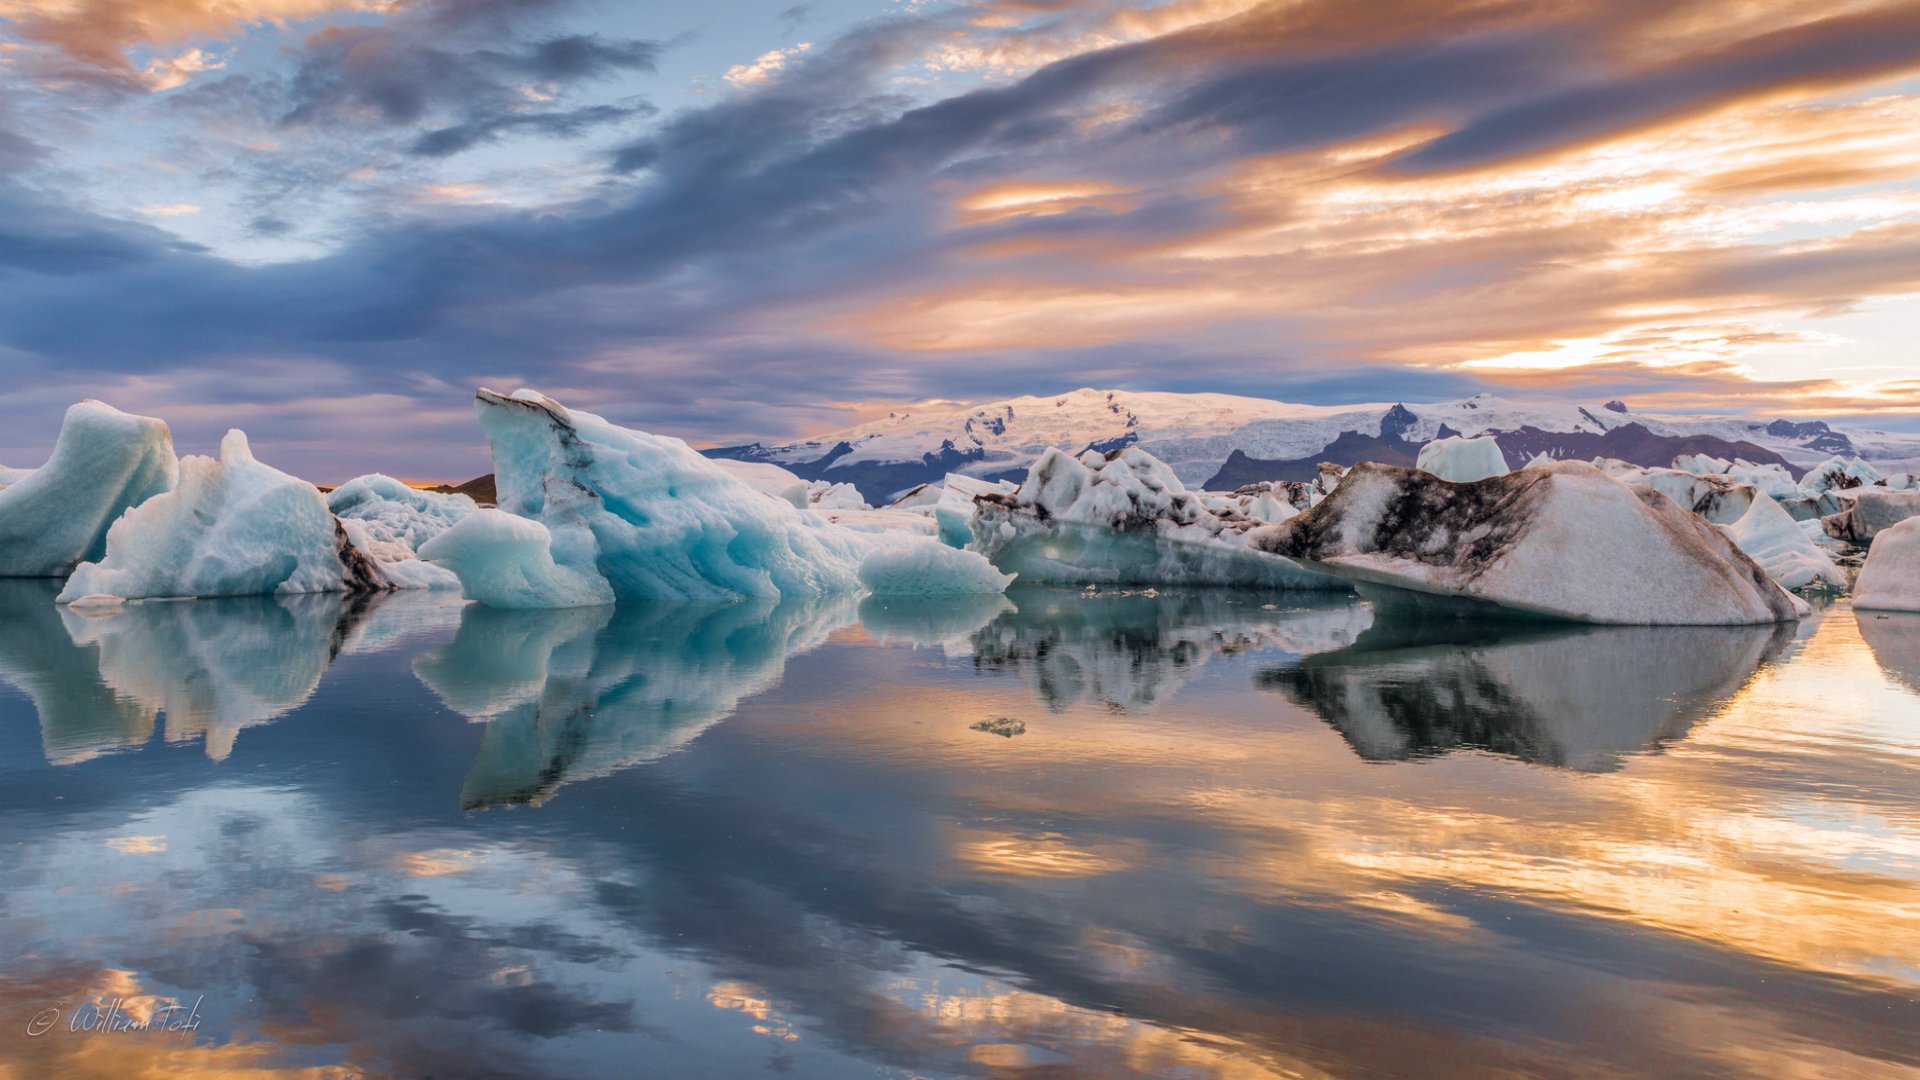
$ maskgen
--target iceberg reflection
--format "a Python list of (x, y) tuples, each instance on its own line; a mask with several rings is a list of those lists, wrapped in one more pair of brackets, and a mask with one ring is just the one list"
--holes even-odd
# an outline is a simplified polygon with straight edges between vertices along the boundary
[(343, 651), (371, 651), (449, 620), (458, 612), (443, 597), (332, 593), (133, 603), (122, 607), (77, 609), (54, 604), (55, 582), (0, 581), (0, 675), (29, 692), (38, 715), (45, 757), (52, 764), (73, 764), (113, 750), (145, 745), (164, 718), (164, 739), (175, 744), (203, 738), (208, 756), (221, 761), (231, 754), (239, 731), (280, 717), (308, 700), (335, 658)]
[(600, 776), (670, 754), (734, 711), (740, 701), (778, 685), (789, 656), (816, 646), (855, 617), (851, 599), (836, 598), (691, 607), (650, 605), (521, 611), (469, 605), (451, 642), (414, 663), (414, 673), (452, 709), (487, 726), (479, 755), (466, 778), (460, 798), (465, 809), (546, 802), (566, 782)]
[(1395, 619), (1372, 626), (1348, 648), (1316, 655), (1257, 675), (1257, 684), (1314, 711), (1339, 732), (1361, 758), (1374, 761), (1404, 760), (1475, 747), (1534, 763), (1587, 771), (1611, 771), (1627, 756), (1685, 736), (1695, 723), (1725, 701), (1792, 640), (1791, 626), (1715, 627), (1550, 627), (1532, 623), (1412, 622)]
[(1879, 665), (1886, 674), (1909, 689), (1920, 694), (1920, 614), (1855, 611), (1860, 634)]
[(1265, 594), (1244, 591), (1122, 592), (1091, 593), (1017, 589), (1008, 593), (1018, 605), (972, 635), (976, 667), (1017, 672), (1028, 678), (1047, 707), (1057, 713), (1085, 701), (1122, 709), (1149, 709), (1170, 699), (1210, 658), (1260, 648), (1309, 653), (1349, 645), (1372, 618), (1370, 608), (1349, 596), (1300, 593), (1279, 594), (1277, 603), (1262, 604)]

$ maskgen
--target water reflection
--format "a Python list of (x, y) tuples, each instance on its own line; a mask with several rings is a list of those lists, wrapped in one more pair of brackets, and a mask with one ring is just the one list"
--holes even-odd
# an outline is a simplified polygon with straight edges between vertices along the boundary
[(1341, 734), (1359, 756), (1370, 761), (1406, 760), (1475, 747), (1533, 763), (1589, 771), (1615, 770), (1627, 756), (1681, 737), (1743, 686), (1760, 666), (1777, 656), (1792, 638), (1791, 627), (1570, 627), (1523, 623), (1492, 624), (1457, 620), (1416, 621), (1388, 618), (1369, 628), (1350, 646), (1261, 672), (1256, 683), (1314, 711)]
[(1370, 607), (1349, 597), (1308, 593), (1275, 596), (1243, 591), (1207, 590), (1090, 593), (1039, 589), (1014, 592), (1017, 605), (972, 636), (974, 663), (983, 670), (1017, 672), (1028, 681), (1047, 708), (1057, 712), (1085, 702), (1122, 710), (1146, 710), (1169, 701), (1211, 658), (1262, 649), (1307, 653), (1348, 645), (1372, 619)]
[(647, 606), (529, 611), (466, 607), (452, 641), (416, 662), (413, 672), (453, 710), (487, 725), (480, 753), (465, 781), (460, 802), (469, 809), (500, 805), (542, 804), (565, 782), (600, 776), (669, 754), (736, 710), (740, 699), (767, 691), (779, 682), (788, 657), (822, 643), (830, 632), (853, 621), (853, 606), (847, 599), (744, 603), (713, 607)]
[(73, 609), (54, 604), (57, 583), (0, 580), (0, 675), (26, 690), (35, 700), (47, 761), (70, 765), (106, 752), (147, 744), (164, 718), (163, 736), (170, 744), (203, 739), (207, 756), (219, 761), (230, 755), (240, 730), (276, 719), (307, 701), (342, 650), (385, 647), (456, 617), (458, 600), (424, 594), (396, 596), (321, 594), (131, 604), (115, 609)]
[(1875, 659), (1886, 674), (1914, 692), (1920, 693), (1920, 613), (1887, 613), (1864, 611), (1855, 613), (1860, 634), (1870, 649)]

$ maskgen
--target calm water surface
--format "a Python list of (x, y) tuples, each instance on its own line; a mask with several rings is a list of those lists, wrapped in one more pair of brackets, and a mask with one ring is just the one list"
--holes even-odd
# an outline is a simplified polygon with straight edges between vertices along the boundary
[[(1612, 630), (1381, 625), (1356, 601), (1222, 594), (1087, 597), (1055, 590), (921, 607), (868, 603), (497, 613), (430, 596), (158, 603), (100, 616), (61, 611), (40, 583), (0, 584), (0, 1077), (955, 1076), (1920, 1076), (1920, 617), (1878, 617), (1833, 605), (1796, 628)], [(92, 1003), (119, 1000), (121, 1020), (197, 1005), (193, 1031), (89, 1031)]]

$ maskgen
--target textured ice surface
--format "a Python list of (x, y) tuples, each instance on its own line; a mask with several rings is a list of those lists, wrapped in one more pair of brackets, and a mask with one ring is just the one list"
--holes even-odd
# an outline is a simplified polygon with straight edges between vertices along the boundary
[(1745, 514), (1726, 529), (1736, 545), (1759, 565), (1783, 588), (1798, 589), (1818, 584), (1844, 590), (1848, 584), (1846, 575), (1794, 519), (1771, 498), (1756, 498)]
[(1457, 482), (1468, 482), (1507, 474), (1509, 470), (1497, 440), (1491, 437), (1470, 438), (1448, 437), (1431, 441), (1421, 448), (1417, 461), (1418, 468), (1442, 479)]
[(985, 494), (1010, 494), (1019, 486), (1008, 481), (990, 482), (959, 474), (948, 474), (942, 486), (941, 493), (933, 509), (941, 540), (952, 547), (966, 547), (973, 539), (972, 523), (976, 510), (975, 497)]
[(1240, 511), (1210, 511), (1199, 494), (1186, 490), (1168, 466), (1138, 448), (1129, 447), (1105, 456), (1090, 453), (1083, 461), (1053, 449), (1042, 454), (1016, 492), (976, 497), (972, 545), (1003, 571), (1017, 573), (1028, 582), (1142, 584), (1199, 584), (1342, 589), (1337, 581), (1248, 546), (1247, 533), (1262, 523)]
[(1371, 464), (1354, 468), (1334, 494), (1297, 518), (1256, 531), (1254, 544), (1345, 578), (1386, 604), (1429, 602), (1448, 609), (1492, 615), (1500, 611), (1600, 623), (1699, 625), (1755, 624), (1797, 618), (1806, 605), (1781, 589), (1723, 533), (1654, 491), (1621, 483), (1585, 463), (1566, 462), (1468, 484), (1450, 484), (1414, 470)]
[(1854, 606), (1860, 609), (1920, 612), (1920, 518), (1910, 518), (1880, 532), (1873, 542), (1855, 585)]
[(854, 485), (846, 483), (831, 483), (827, 481), (814, 481), (808, 486), (807, 493), (808, 506), (821, 510), (864, 510), (869, 508), (862, 495)]
[(1801, 486), (1806, 494), (1814, 495), (1831, 490), (1843, 490), (1870, 485), (1884, 478), (1881, 472), (1870, 464), (1856, 457), (1835, 456), (1816, 466), (1805, 475)]
[[(874, 510), (834, 492), (808, 511), (757, 490), (733, 471), (693, 451), (680, 440), (627, 430), (524, 389), (511, 397), (481, 390), (476, 407), (494, 452), (499, 511), (474, 513), (423, 547), (422, 556), (457, 573), (467, 596), (492, 606), (521, 608), (584, 606), (627, 600), (712, 602), (803, 597), (886, 589), (952, 594), (978, 591), (1005, 578), (972, 553), (936, 552), (932, 521), (908, 511)], [(878, 560), (864, 577), (860, 567), (869, 558)], [(942, 584), (931, 579), (943, 570), (953, 577)]]
[(362, 533), (354, 541), (365, 553), (382, 562), (395, 562), (415, 558), (421, 545), (478, 509), (470, 496), (418, 490), (383, 474), (369, 474), (348, 481), (327, 494), (328, 507), (341, 520), (361, 523)]
[(124, 599), (378, 590), (392, 587), (376, 563), (355, 547), (316, 487), (255, 460), (244, 433), (234, 429), (222, 439), (220, 460), (191, 455), (179, 460), (177, 486), (127, 511), (108, 531), (104, 558), (78, 566), (58, 598), (65, 603), (109, 597)]
[[(496, 525), (487, 527), (510, 544), (512, 554), (493, 564), (479, 548), (480, 533), (462, 537), (457, 570), (470, 595), (489, 603), (526, 597), (506, 606), (530, 606), (524, 589), (539, 582), (565, 586), (566, 601), (552, 606), (596, 602), (588, 582), (596, 575), (604, 580), (605, 598), (707, 601), (811, 595), (858, 589), (857, 567), (868, 548), (853, 534), (764, 495), (679, 440), (621, 428), (589, 413), (572, 411), (537, 393), (523, 390), (510, 397), (482, 389), (475, 407), (493, 450), (500, 511), (541, 523), (548, 534), (544, 548), (531, 532), (509, 534)], [(513, 579), (505, 589), (469, 576), (505, 570)], [(435, 545), (433, 559), (451, 564), (452, 550)]]
[(1713, 524), (1731, 524), (1741, 519), (1759, 495), (1756, 489), (1725, 474), (1697, 474), (1671, 469), (1642, 469), (1637, 477), (1625, 472), (1616, 474), (1614, 478), (1647, 485)]
[(0, 491), (0, 577), (63, 577), (82, 562), (103, 557), (108, 530), (127, 509), (173, 487), (178, 472), (168, 427), (160, 420), (123, 413), (95, 400), (78, 402), (67, 410), (54, 450), (43, 467), (21, 472)]

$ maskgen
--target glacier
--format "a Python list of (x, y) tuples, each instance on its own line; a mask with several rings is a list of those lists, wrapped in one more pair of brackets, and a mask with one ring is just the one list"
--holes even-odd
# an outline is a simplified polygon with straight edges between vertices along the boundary
[(1210, 510), (1201, 496), (1186, 489), (1167, 465), (1138, 448), (1129, 447), (1103, 455), (1090, 450), (1079, 459), (1053, 449), (1043, 453), (1015, 492), (975, 496), (971, 545), (1002, 571), (1019, 574), (1026, 582), (1162, 585), (1192, 584), (1345, 590), (1342, 582), (1249, 546), (1246, 538), (1261, 522), (1237, 510)]
[(1782, 589), (1722, 532), (1653, 490), (1618, 482), (1586, 462), (1563, 462), (1467, 484), (1450, 483), (1410, 468), (1361, 464), (1319, 505), (1285, 522), (1260, 528), (1250, 538), (1254, 547), (1346, 579), (1382, 607), (1431, 607), (1486, 616), (1522, 615), (1607, 624), (1682, 625), (1741, 625), (1793, 620), (1806, 612), (1806, 605)]
[(1873, 542), (1855, 583), (1854, 605), (1857, 609), (1891, 611), (1920, 612), (1920, 518), (1909, 518), (1880, 532)]
[(128, 510), (173, 487), (179, 474), (168, 427), (158, 419), (124, 413), (101, 402), (86, 399), (67, 409), (54, 449), (46, 463), (37, 469), (10, 472), (15, 477), (0, 490), (0, 577), (64, 577), (79, 564), (104, 556), (109, 528)]
[(107, 532), (104, 557), (78, 566), (57, 598), (62, 604), (169, 597), (238, 596), (256, 594), (386, 590), (394, 586), (377, 562), (356, 548), (316, 487), (257, 461), (243, 432), (233, 429), (222, 439), (219, 460), (193, 455), (178, 460), (178, 484), (125, 512)]

